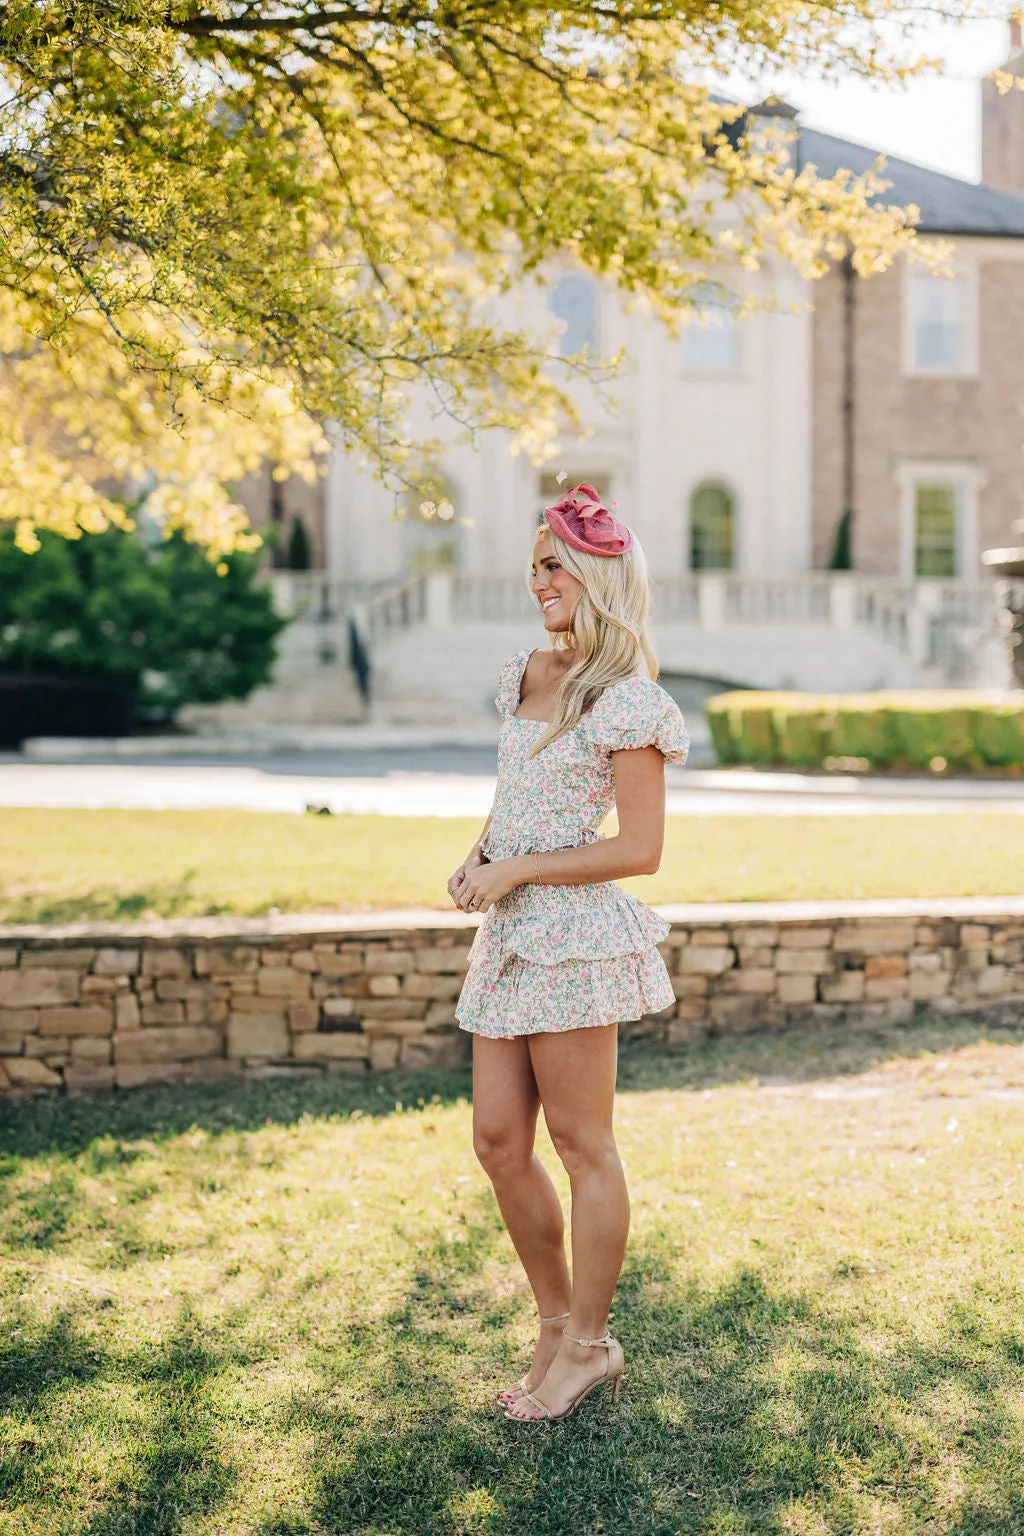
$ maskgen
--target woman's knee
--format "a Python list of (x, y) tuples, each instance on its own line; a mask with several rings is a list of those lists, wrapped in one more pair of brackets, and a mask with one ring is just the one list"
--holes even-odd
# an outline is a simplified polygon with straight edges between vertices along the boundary
[(555, 1150), (566, 1171), (571, 1177), (591, 1171), (599, 1171), (618, 1166), (619, 1160), (612, 1127), (588, 1127), (568, 1124), (564, 1126), (548, 1123), (548, 1130)]
[(485, 1123), (474, 1125), (473, 1142), (475, 1155), (488, 1176), (493, 1179), (521, 1173), (532, 1159), (534, 1141), (532, 1130), (528, 1131), (521, 1127), (502, 1124), (490, 1125)]

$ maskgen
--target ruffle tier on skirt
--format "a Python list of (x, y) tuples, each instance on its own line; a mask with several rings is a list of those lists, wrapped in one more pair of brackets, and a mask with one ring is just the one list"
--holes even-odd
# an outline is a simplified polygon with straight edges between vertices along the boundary
[(672, 1005), (675, 994), (657, 946), (667, 935), (671, 926), (643, 904), (610, 882), (586, 886), (519, 886), (487, 914), (470, 950), (470, 966), (456, 1010), (461, 1028), (493, 1039), (632, 1021)]

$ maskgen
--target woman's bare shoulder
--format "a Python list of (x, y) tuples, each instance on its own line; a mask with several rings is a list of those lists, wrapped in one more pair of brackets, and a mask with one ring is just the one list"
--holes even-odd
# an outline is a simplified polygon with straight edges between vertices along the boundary
[(538, 647), (533, 650), (529, 654), (526, 666), (526, 673), (529, 677), (531, 682), (542, 684), (552, 680), (561, 674), (563, 669), (560, 665), (553, 648)]

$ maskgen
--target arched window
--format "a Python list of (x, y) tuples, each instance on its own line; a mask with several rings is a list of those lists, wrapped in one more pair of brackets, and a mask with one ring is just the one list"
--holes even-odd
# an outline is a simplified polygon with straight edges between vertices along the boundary
[(728, 488), (719, 482), (709, 482), (700, 486), (693, 492), (690, 502), (690, 562), (692, 570), (731, 570), (734, 565), (734, 499)]
[(405, 568), (412, 574), (426, 574), (432, 571), (456, 568), (460, 562), (461, 528), (457, 513), (455, 495), (449, 483), (441, 478), (435, 478), (426, 487), (407, 492), (403, 501), (403, 533)]
[(597, 310), (594, 286), (588, 278), (579, 274), (564, 274), (557, 280), (551, 295), (551, 309), (555, 317), (563, 323), (564, 328), (559, 338), (559, 354), (564, 357), (572, 356), (586, 348), (593, 352), (597, 350)]

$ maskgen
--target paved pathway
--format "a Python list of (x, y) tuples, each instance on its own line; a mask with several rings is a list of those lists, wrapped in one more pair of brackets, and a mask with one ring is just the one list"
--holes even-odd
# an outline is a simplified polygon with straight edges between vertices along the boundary
[[(0, 757), (0, 807), (232, 808), (271, 812), (302, 812), (309, 806), (327, 806), (333, 811), (393, 815), (486, 816), (494, 791), (494, 755), (488, 748), (428, 748), (417, 751), (292, 754), (232, 760), (37, 763), (11, 755)], [(671, 815), (865, 815), (975, 811), (1024, 813), (1024, 782), (985, 780), (939, 780), (838, 776), (818, 777), (793, 773), (698, 768), (668, 771), (668, 810)]]

